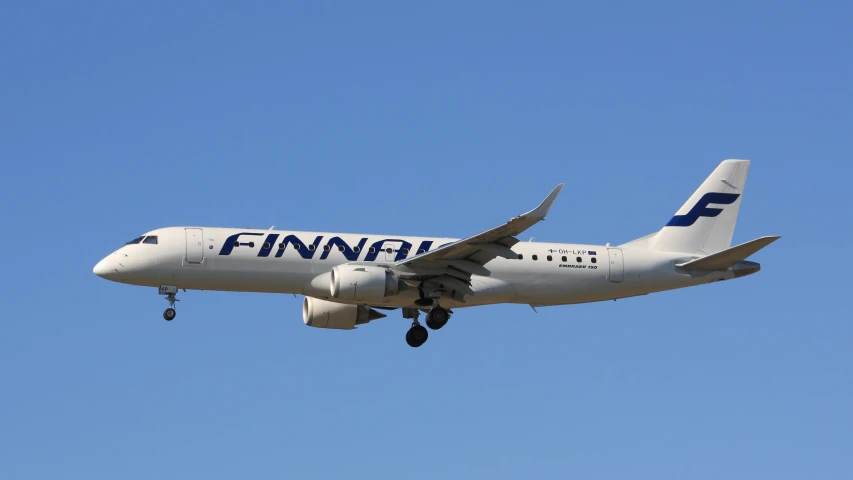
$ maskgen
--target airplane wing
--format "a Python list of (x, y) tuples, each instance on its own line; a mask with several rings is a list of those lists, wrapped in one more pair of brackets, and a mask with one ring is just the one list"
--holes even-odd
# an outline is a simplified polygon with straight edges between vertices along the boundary
[(486, 276), (491, 274), (484, 265), (496, 257), (516, 259), (518, 255), (510, 248), (520, 241), (514, 237), (544, 219), (564, 185), (559, 183), (538, 207), (528, 212), (512, 218), (506, 223), (474, 236), (445, 245), (433, 250), (395, 263), (393, 266), (413, 272), (422, 272), (422, 275), (402, 275), (405, 278), (411, 276), (420, 280), (431, 276), (443, 290), (457, 292), (462, 295), (473, 295), (470, 285), (470, 276), (474, 274)]

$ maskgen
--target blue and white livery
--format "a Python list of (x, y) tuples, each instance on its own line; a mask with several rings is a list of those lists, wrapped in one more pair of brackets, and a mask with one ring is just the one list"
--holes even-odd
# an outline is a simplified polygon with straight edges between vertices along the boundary
[(464, 239), (386, 235), (199, 227), (170, 227), (152, 231), (132, 240), (93, 267), (96, 275), (116, 282), (154, 287), (170, 301), (163, 318), (174, 320), (176, 295), (179, 289), (285, 293), (304, 295), (303, 320), (307, 326), (348, 330), (386, 316), (382, 311), (399, 309), (413, 323), (406, 335), (407, 344), (419, 348), (427, 339), (429, 331), (419, 323), (420, 312), (426, 313), (426, 327), (436, 330), (446, 325), (454, 309), (500, 303), (520, 303), (537, 307), (618, 299), (736, 278), (758, 272), (761, 265), (745, 259), (781, 237), (767, 236), (731, 248), (731, 242), (750, 164), (746, 159), (723, 161), (660, 231), (619, 246), (531, 242), (519, 242), (517, 236), (544, 218), (563, 187), (559, 184), (538, 207), (490, 230)]

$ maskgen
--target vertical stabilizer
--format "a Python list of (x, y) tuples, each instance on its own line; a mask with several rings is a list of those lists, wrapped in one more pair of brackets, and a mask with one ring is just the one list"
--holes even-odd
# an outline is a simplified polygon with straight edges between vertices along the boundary
[(649, 248), (666, 251), (711, 254), (730, 248), (739, 209), (741, 203), (750, 164), (750, 160), (726, 160), (721, 163), (671, 219), (649, 242)]

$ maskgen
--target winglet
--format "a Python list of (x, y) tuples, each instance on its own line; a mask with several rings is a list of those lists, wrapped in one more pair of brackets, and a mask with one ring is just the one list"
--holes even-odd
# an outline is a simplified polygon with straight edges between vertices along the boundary
[(544, 219), (564, 185), (562, 183), (557, 185), (540, 205), (536, 208), (520, 216), (522, 217), (527, 217), (535, 219)]

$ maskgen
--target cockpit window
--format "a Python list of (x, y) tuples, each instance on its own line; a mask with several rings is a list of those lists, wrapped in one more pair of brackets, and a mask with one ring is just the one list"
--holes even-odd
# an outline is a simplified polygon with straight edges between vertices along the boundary
[(158, 237), (156, 236), (147, 236), (142, 243), (147, 244), (157, 244), (158, 242)]
[(143, 240), (144, 236), (140, 236), (140, 237), (134, 239), (126, 243), (125, 245), (138, 244)]

